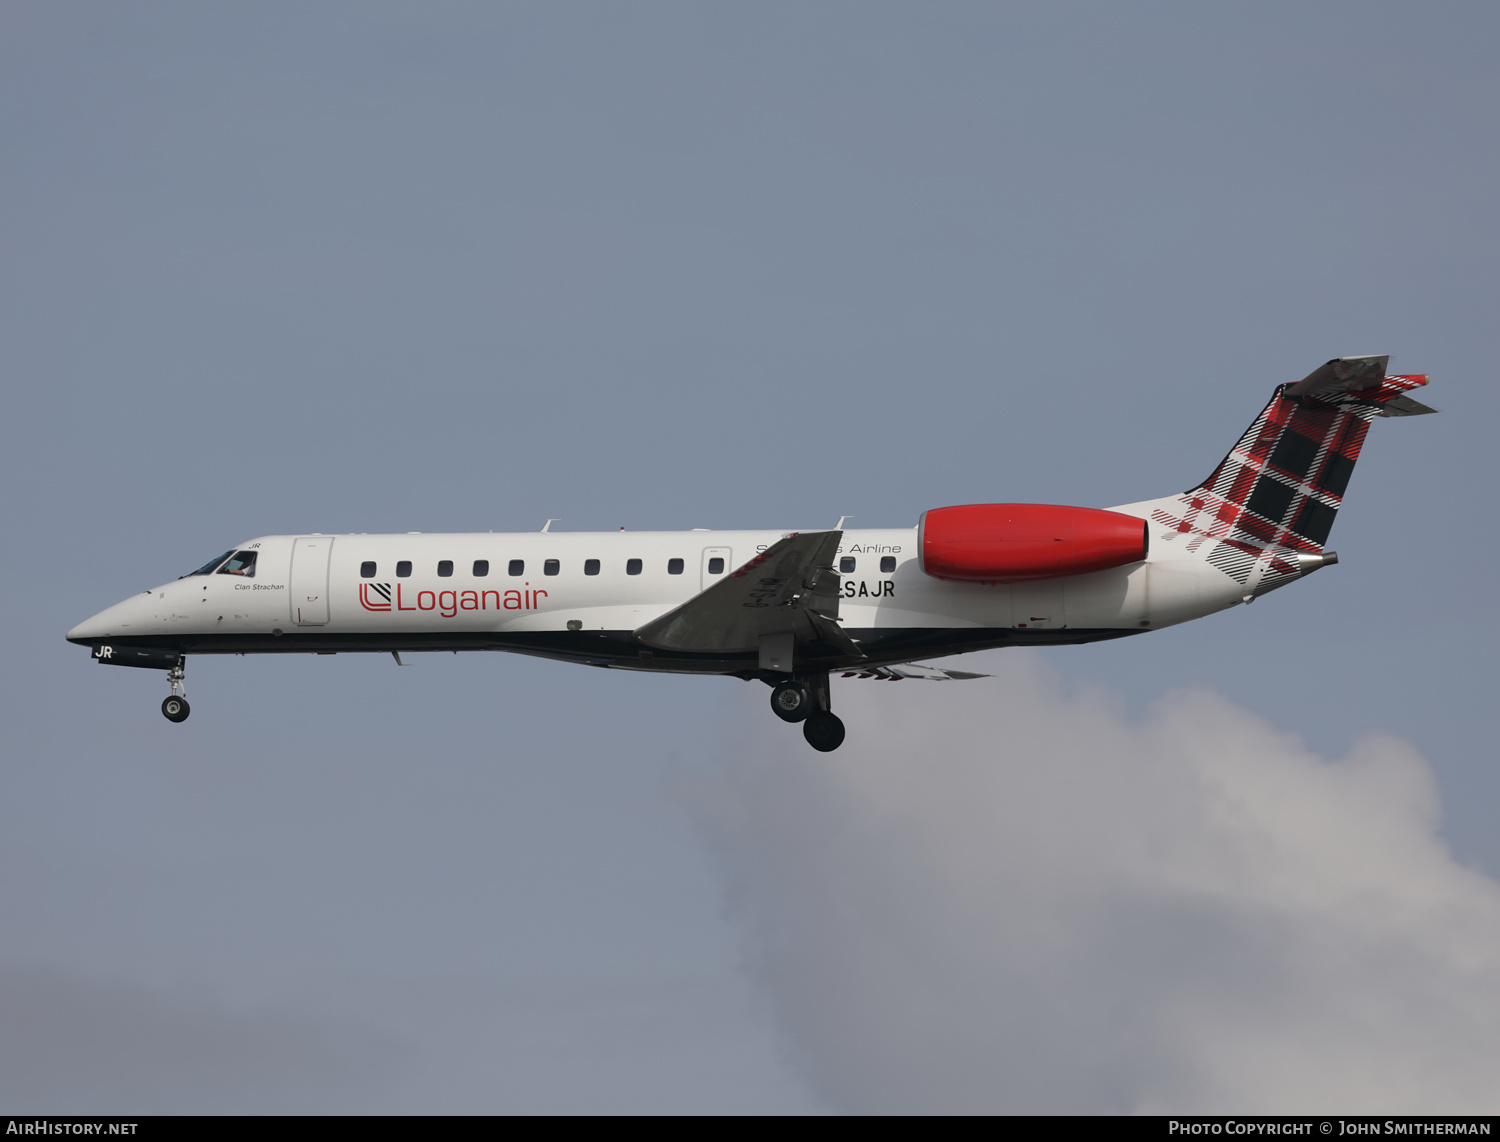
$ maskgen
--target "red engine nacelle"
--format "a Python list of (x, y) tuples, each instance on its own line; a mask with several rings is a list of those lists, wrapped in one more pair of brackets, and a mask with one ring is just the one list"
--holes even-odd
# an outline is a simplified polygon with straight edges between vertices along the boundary
[(919, 524), (920, 567), (927, 574), (941, 579), (990, 583), (1019, 582), (1083, 574), (1145, 560), (1148, 546), (1146, 520), (1106, 510), (1043, 504), (976, 504), (933, 509), (924, 513)]

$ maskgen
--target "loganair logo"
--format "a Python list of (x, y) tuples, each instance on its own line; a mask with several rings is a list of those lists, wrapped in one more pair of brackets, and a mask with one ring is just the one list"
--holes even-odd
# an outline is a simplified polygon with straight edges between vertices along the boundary
[(358, 591), (360, 603), (368, 611), (390, 611), (392, 607), (392, 593), (390, 584), (367, 582), (360, 582)]
[(458, 590), (418, 590), (413, 599), (404, 595), (404, 584), (396, 583), (394, 589), (390, 583), (361, 582), (358, 587), (359, 602), (365, 610), (375, 612), (410, 611), (433, 612), (447, 618), (454, 618), (462, 611), (513, 610), (537, 610), (549, 593), (542, 589), (531, 589), (527, 580), (520, 589)]

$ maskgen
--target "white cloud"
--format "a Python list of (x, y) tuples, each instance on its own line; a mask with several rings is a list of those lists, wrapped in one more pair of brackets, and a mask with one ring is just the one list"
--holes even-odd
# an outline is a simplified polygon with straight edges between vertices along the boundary
[(818, 756), (761, 709), (725, 775), (700, 789), (711, 836), (722, 857), (754, 972), (765, 982), (819, 1089), (841, 1107), (860, 1112), (1496, 1113), (1500, 1104), (1500, 884), (1455, 863), (1437, 835), (1439, 803), (1430, 768), (1411, 746), (1387, 734), (1367, 734), (1342, 761), (1327, 762), (1260, 717), (1206, 690), (1168, 694), (1144, 720), (1131, 720), (1112, 696), (1090, 688), (1068, 695), (1034, 657), (996, 655), (997, 679), (960, 684), (849, 682), (834, 693), (851, 733), (841, 752)]

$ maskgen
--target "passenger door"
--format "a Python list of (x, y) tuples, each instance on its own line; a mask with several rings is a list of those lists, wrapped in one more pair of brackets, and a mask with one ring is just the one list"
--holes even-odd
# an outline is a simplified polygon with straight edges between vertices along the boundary
[(292, 621), (298, 625), (310, 626), (326, 624), (329, 620), (329, 570), (333, 537), (299, 537), (294, 540), (289, 590)]

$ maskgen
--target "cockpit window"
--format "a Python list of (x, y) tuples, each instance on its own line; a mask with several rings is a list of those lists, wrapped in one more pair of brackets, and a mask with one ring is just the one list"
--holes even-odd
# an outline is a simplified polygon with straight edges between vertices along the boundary
[(189, 573), (188, 577), (194, 575), (203, 575), (210, 574), (234, 552), (232, 551), (226, 551), (196, 570)]
[(218, 571), (219, 574), (227, 574), (253, 578), (257, 552), (251, 551), (239, 551), (233, 553)]

